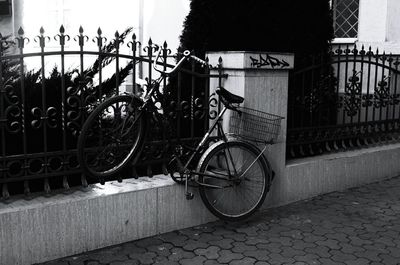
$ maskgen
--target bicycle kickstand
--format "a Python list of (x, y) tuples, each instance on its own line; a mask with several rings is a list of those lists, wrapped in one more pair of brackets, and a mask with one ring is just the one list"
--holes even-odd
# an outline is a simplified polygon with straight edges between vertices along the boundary
[(188, 174), (185, 174), (185, 195), (187, 200), (192, 200), (194, 198), (194, 194), (193, 193), (188, 191)]

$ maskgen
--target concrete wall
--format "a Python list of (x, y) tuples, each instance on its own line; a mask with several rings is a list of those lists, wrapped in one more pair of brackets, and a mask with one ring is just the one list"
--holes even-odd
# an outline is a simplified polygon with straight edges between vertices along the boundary
[(76, 190), (71, 194), (60, 193), (51, 197), (38, 197), (29, 201), (19, 198), (7, 203), (0, 203), (0, 265), (6, 265), (31, 264), (59, 258), (158, 234), (182, 228), (205, 223), (216, 219), (206, 209), (200, 201), (200, 195), (190, 202), (185, 199), (183, 187), (177, 185), (167, 176), (156, 176), (151, 179), (146, 178), (126, 180), (122, 183), (107, 183), (103, 186), (99, 184), (90, 186), (86, 191)]

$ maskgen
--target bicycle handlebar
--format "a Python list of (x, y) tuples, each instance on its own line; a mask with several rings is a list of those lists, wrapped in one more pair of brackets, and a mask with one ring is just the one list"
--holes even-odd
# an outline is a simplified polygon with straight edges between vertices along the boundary
[(183, 55), (183, 56), (174, 67), (174, 68), (168, 71), (165, 71), (157, 68), (157, 62), (161, 54), (162, 50), (163, 49), (159, 49), (159, 51), (157, 54), (154, 65), (153, 66), (154, 70), (155, 70), (160, 73), (165, 75), (169, 75), (173, 73), (178, 69), (179, 69), (183, 62), (189, 58), (194, 60), (199, 63), (203, 65), (203, 66), (207, 66), (208, 64), (207, 62), (193, 55), (190, 54), (192, 53), (188, 50), (186, 50), (182, 53)]

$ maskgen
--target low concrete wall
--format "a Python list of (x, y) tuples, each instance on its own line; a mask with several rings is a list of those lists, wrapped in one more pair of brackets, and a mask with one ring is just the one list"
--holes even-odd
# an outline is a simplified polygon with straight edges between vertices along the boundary
[[(185, 199), (183, 187), (176, 184), (167, 176), (156, 176), (152, 178), (128, 179), (122, 183), (110, 182), (103, 186), (99, 184), (90, 186), (86, 191), (77, 190), (69, 194), (59, 194), (49, 197), (40, 197), (30, 200), (16, 199), (8, 204), (0, 203), (0, 264), (30, 264), (54, 259), (129, 241), (183, 228), (202, 224), (216, 220), (203, 205), (198, 194), (192, 202)], [(286, 204), (325, 193), (340, 190), (383, 179), (400, 175), (400, 144), (389, 145), (310, 158), (291, 161), (274, 181), (272, 188), (262, 209)]]
[(183, 187), (175, 184), (168, 176), (156, 176), (152, 178), (129, 179), (121, 183), (110, 182), (103, 186), (99, 184), (91, 186), (87, 191), (77, 190), (70, 194), (59, 194), (49, 198), (43, 197), (38, 197), (29, 201), (21, 199), (6, 204), (0, 202), (0, 265), (30, 264), (54, 259), (154, 235), (174, 230), (206, 223), (215, 219), (203, 205), (199, 196), (190, 202), (185, 199)]
[(285, 168), (284, 173), (274, 180), (273, 186), (271, 192), (268, 197), (263, 209), (273, 206), (283, 205), (322, 194), (346, 189), (400, 175), (400, 144), (392, 144), (390, 145), (380, 146), (313, 157), (293, 160), (288, 163)]

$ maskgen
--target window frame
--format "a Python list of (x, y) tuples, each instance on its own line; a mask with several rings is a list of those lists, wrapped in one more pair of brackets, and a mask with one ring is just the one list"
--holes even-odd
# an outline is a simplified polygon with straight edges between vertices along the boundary
[(360, 0), (355, 0), (358, 1), (358, 8), (357, 13), (358, 11), (357, 17), (357, 21), (356, 36), (354, 37), (336, 37), (335, 33), (336, 23), (336, 19), (335, 14), (336, 10), (334, 8), (334, 2), (341, 1), (339, 0), (330, 0), (330, 4), (332, 12), (332, 20), (334, 31), (334, 38), (332, 42), (335, 43), (354, 43), (358, 40), (359, 32), (359, 27), (360, 17), (359, 19), (360, 11)]
[(3, 10), (4, 7), (4, 10), (4, 11), (8, 9), (8, 11), (7, 13), (3, 13), (0, 11), (0, 18), (1, 17), (8, 17), (12, 16), (12, 0), (0, 0), (0, 10), (1, 10)]

